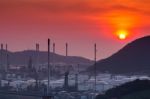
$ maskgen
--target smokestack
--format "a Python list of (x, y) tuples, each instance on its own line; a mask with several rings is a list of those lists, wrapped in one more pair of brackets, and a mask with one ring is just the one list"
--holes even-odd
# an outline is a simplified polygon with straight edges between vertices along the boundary
[(55, 43), (53, 43), (53, 53), (55, 53)]
[(6, 43), (6, 71), (8, 71), (9, 67), (9, 60), (8, 49), (8, 45)]
[(8, 45), (6, 43), (6, 51), (8, 51)]
[(3, 67), (3, 60), (4, 62), (3, 55), (3, 44), (1, 44), (1, 48), (0, 55), (0, 62), (2, 63), (0, 63), (2, 70), (5, 70), (5, 67)]
[(54, 72), (52, 71), (55, 71), (55, 63), (54, 65), (55, 61), (54, 62), (55, 58), (55, 43), (53, 43), (53, 51), (52, 60), (52, 64), (54, 64), (50, 67), (52, 68), (51, 71), (51, 75), (52, 77)]
[(39, 64), (38, 62), (39, 60), (39, 45), (40, 44), (36, 43), (36, 65), (35, 63), (36, 67), (35, 67), (38, 72), (39, 65), (38, 67)]
[(36, 50), (38, 53), (39, 49), (39, 45), (40, 44), (36, 43)]
[(66, 43), (66, 56), (68, 56), (68, 43)]
[(96, 59), (97, 61), (96, 57), (97, 59), (96, 53), (97, 55), (97, 46), (95, 42), (94, 47), (94, 66), (95, 70), (94, 68), (95, 76), (95, 91), (96, 93), (96, 88), (97, 82), (96, 84), (97, 77), (96, 79), (97, 74), (96, 69)]
[[(67, 90), (68, 90), (69, 84), (67, 83), (69, 83), (68, 79), (69, 73), (69, 67), (67, 66), (63, 69), (65, 69), (65, 73), (64, 84), (64, 89)], [(64, 44), (66, 45), (66, 58), (68, 55), (68, 43)]]
[(39, 77), (38, 73), (39, 65), (38, 60), (39, 62), (39, 45), (40, 44), (36, 43), (36, 56), (35, 54), (36, 58), (36, 62), (34, 67), (35, 71), (35, 75), (36, 85), (37, 89), (39, 86), (38, 80), (39, 81), (38, 77)]
[(49, 94), (50, 82), (50, 39), (48, 39), (48, 81), (47, 94)]
[(1, 50), (3, 50), (3, 44), (1, 44)]

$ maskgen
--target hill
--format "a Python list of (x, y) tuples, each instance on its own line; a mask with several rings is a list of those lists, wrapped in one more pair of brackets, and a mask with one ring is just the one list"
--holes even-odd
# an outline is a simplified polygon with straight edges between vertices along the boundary
[[(101, 60), (97, 62), (97, 71), (100, 72), (105, 72), (107, 71), (111, 73), (149, 73), (150, 71), (150, 36), (146, 36), (146, 37), (141, 38), (134, 41), (128, 44), (123, 48), (116, 53), (109, 57), (105, 59)], [(90, 69), (93, 68), (92, 66)]]
[[(27, 65), (30, 58), (32, 58), (33, 62), (34, 63), (35, 63), (37, 59), (37, 55), (39, 57), (38, 60), (40, 64), (44, 64), (47, 63), (47, 53), (48, 52), (44, 51), (37, 52), (33, 50), (28, 50), (17, 52), (11, 52), (3, 50), (0, 50), (1, 55), (0, 56), (0, 60), (3, 60), (0, 62), (3, 62), (3, 64), (6, 64), (6, 54), (8, 54), (9, 58), (9, 63), (12, 65)], [(67, 57), (65, 56), (52, 53), (50, 53), (50, 60), (56, 63), (71, 64), (90, 64), (93, 62), (90, 60), (82, 57), (74, 56), (67, 56)]]
[(99, 95), (95, 98), (98, 99), (150, 99), (150, 81), (148, 80), (134, 80), (136, 81), (129, 82), (122, 85), (118, 86), (115, 88), (110, 89), (107, 91), (106, 91), (104, 95)]

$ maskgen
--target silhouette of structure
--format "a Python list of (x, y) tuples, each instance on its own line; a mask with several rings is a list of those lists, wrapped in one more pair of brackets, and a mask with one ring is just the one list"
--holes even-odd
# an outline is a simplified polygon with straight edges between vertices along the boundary
[(65, 72), (64, 85), (64, 89), (67, 90), (68, 90), (69, 86), (68, 81), (69, 71), (67, 71)]
[(37, 72), (39, 68), (39, 44), (37, 42), (36, 47), (36, 68), (35, 66)]
[(66, 43), (66, 58), (68, 55), (68, 43)]
[(95, 79), (95, 83), (94, 88), (95, 86), (94, 90), (96, 91), (96, 89), (97, 81), (96, 83), (97, 77), (96, 78), (97, 74), (96, 69), (96, 64), (97, 56), (96, 58), (97, 51), (97, 47), (95, 42), (94, 47), (94, 69), (95, 67), (94, 71)]
[(33, 61), (31, 56), (29, 57), (28, 66), (28, 71), (31, 72), (32, 72), (33, 66)]
[[(69, 71), (69, 67), (67, 66), (66, 68), (64, 81), (64, 90), (68, 90), (69, 86), (68, 81)], [(68, 43), (66, 43), (66, 59), (68, 55)]]
[(50, 39), (48, 39), (48, 81), (47, 92), (47, 96), (49, 94), (50, 88)]
[(6, 72), (10, 71), (9, 70), (9, 58), (8, 49), (8, 45), (6, 43)]
[(0, 57), (1, 64), (0, 62), (1, 68), (1, 70), (4, 71), (3, 62), (3, 44), (1, 44), (1, 48)]
[(53, 52), (55, 55), (55, 43), (53, 43)]
[[(2, 90), (0, 93), (0, 94), (13, 95), (23, 96), (27, 96), (42, 97), (42, 99), (52, 99), (52, 95), (49, 91), (50, 83), (50, 39), (48, 39), (48, 81), (49, 79), (47, 89), (47, 94), (44, 93), (44, 92), (37, 90), (36, 89), (34, 93), (34, 90), (33, 93), (27, 92), (23, 92), (19, 91), (21, 92), (11, 91), (7, 91), (3, 90), (5, 91)], [(39, 50), (39, 44), (36, 44), (36, 52), (37, 50), (36, 58), (38, 59), (34, 60), (35, 61), (36, 61), (34, 66), (33, 64), (33, 59), (35, 58), (32, 55), (28, 57), (28, 61), (27, 66), (25, 69), (27, 72), (28, 74), (29, 72), (30, 76), (35, 77), (36, 83), (36, 87), (38, 87), (38, 69), (35, 67), (38, 67), (38, 62), (39, 54), (38, 56)], [(4, 77), (3, 74), (5, 74), (6, 76), (8, 69), (9, 71), (9, 55), (10, 55), (12, 54), (8, 53), (8, 46), (6, 43), (5, 49), (2, 43), (0, 46), (1, 47), (0, 56), (0, 62), (1, 70), (5, 72), (4, 73), (2, 72), (1, 71), (2, 77)], [(0, 78), (0, 86), (1, 84), (1, 79), (2, 79), (4, 78)], [(12, 72), (10, 68), (10, 73)], [(40, 92), (42, 93), (39, 93)]]
[(39, 77), (38, 73), (39, 67), (39, 61), (38, 63), (39, 59), (39, 44), (37, 42), (36, 47), (36, 54), (37, 52), (36, 57), (36, 65), (34, 67), (34, 75), (36, 82), (36, 89), (40, 88), (39, 87)]
[(79, 79), (78, 81), (79, 77), (78, 79), (79, 73), (79, 63), (77, 66), (77, 72), (75, 76), (75, 87), (78, 92), (78, 83)]

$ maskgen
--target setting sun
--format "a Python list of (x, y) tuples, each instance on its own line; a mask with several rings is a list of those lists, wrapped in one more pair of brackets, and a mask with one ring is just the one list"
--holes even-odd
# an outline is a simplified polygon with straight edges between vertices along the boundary
[(119, 30), (118, 32), (117, 30), (117, 35), (120, 40), (125, 40), (127, 38), (128, 32), (124, 30)]

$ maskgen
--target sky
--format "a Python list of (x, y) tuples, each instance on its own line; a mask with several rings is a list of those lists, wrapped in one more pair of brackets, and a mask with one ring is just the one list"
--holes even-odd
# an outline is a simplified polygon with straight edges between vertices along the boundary
[[(35, 44), (38, 43), (40, 44), (40, 50), (45, 51), (47, 50), (47, 38), (51, 38), (51, 43), (56, 42), (56, 53), (63, 55), (65, 55), (65, 43), (67, 42), (69, 46), (69, 52), (68, 52), (70, 56), (80, 56), (92, 59), (94, 58), (94, 43), (98, 44), (97, 45), (97, 58), (102, 59), (110, 56), (126, 45), (128, 43), (136, 39), (150, 34), (150, 0), (0, 0), (0, 43), (8, 44), (9, 51), (18, 51), (31, 49), (35, 49)], [(126, 31), (127, 35), (126, 39), (122, 40), (118, 39), (118, 31)]]

